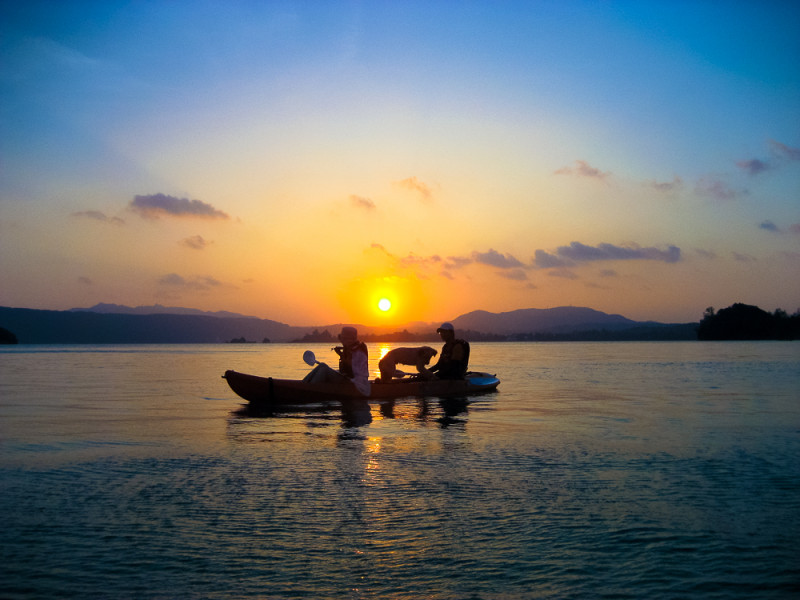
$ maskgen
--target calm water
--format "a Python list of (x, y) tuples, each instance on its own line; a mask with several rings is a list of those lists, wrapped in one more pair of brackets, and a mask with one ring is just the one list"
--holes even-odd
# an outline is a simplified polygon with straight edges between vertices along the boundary
[[(398, 599), (639, 598), (791, 598), (800, 593), (800, 349), (799, 343), (473, 343), (471, 367), (499, 374), (500, 392), (462, 402), (407, 399), (352, 416), (337, 409), (287, 412), (263, 419), (236, 415), (241, 403), (220, 377), (226, 368), (293, 379), (307, 372), (298, 345), (86, 346), (22, 346), (0, 349), (0, 598), (394, 598)], [(311, 346), (319, 358), (334, 361), (329, 346)], [(373, 345), (371, 367), (377, 368), (378, 345)]]

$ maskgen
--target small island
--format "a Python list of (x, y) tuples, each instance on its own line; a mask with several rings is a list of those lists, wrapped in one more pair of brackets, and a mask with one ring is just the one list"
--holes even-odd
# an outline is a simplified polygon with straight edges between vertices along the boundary
[(800, 332), (800, 311), (790, 316), (783, 309), (776, 309), (774, 313), (770, 313), (758, 307), (741, 303), (737, 303), (727, 308), (721, 309), (716, 313), (712, 306), (706, 309), (704, 316), (697, 329), (697, 338), (702, 341), (715, 340), (795, 340)]

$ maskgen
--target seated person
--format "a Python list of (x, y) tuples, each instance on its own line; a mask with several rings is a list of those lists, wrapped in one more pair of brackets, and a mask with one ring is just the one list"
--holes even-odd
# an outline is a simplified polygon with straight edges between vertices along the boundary
[(380, 382), (390, 382), (397, 373), (397, 364), (415, 366), (419, 374), (426, 379), (430, 379), (435, 378), (426, 367), (437, 351), (427, 346), (422, 347), (402, 347), (391, 350), (379, 361), (380, 377)]
[(453, 324), (445, 322), (437, 330), (445, 344), (442, 349), (439, 359), (436, 365), (429, 370), (433, 373), (440, 379), (463, 379), (466, 374), (468, 365), (470, 348), (469, 343), (462, 339), (456, 339)]
[(338, 337), (343, 345), (333, 349), (339, 356), (339, 370), (335, 370), (321, 362), (302, 380), (308, 382), (318, 382), (341, 383), (349, 381), (353, 383), (360, 393), (365, 396), (369, 396), (370, 392), (368, 361), (368, 351), (366, 345), (359, 340), (356, 328), (344, 325)]

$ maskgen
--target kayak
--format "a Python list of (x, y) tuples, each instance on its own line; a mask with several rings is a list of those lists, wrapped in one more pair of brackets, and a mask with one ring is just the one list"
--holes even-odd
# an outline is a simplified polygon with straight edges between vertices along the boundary
[(300, 380), (278, 379), (270, 377), (263, 377), (227, 370), (223, 376), (232, 390), (238, 395), (252, 404), (304, 404), (336, 401), (359, 400), (384, 400), (406, 397), (456, 397), (486, 393), (496, 390), (500, 381), (495, 375), (479, 372), (468, 372), (463, 380), (427, 380), (410, 378), (394, 380), (390, 382), (372, 382), (370, 395), (366, 397), (360, 394), (352, 383), (313, 383)]

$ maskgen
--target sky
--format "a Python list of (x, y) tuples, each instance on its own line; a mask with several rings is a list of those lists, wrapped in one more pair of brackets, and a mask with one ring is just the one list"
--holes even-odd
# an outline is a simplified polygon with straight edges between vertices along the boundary
[[(707, 307), (723, 308), (738, 302), (794, 313), (800, 302), (800, 3), (779, 1), (346, 1), (0, 1), (0, 306), (60, 310), (103, 303), (176, 306), (237, 312), (296, 325), (351, 323), (382, 325), (448, 320), (470, 311), (585, 306), (637, 320), (697, 322)], [(392, 308), (377, 309), (384, 297)]]

